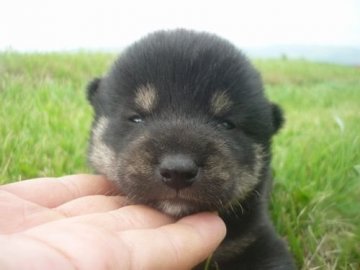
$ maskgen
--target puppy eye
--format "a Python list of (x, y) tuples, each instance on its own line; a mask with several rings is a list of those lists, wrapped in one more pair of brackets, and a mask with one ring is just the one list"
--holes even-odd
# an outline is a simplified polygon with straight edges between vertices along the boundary
[(139, 123), (143, 123), (144, 121), (145, 120), (141, 117), (137, 115), (131, 117), (130, 116), (129, 121), (139, 124)]
[(224, 129), (231, 130), (229, 129), (233, 129), (235, 128), (235, 124), (233, 122), (226, 120), (222, 120), (224, 121), (220, 121), (217, 125), (217, 127)]

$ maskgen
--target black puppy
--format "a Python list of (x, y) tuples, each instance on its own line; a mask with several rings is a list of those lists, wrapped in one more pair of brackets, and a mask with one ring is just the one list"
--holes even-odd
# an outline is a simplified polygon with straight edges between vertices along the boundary
[(269, 102), (264, 95), (262, 83), (259, 75), (245, 57), (230, 43), (213, 35), (183, 30), (155, 32), (129, 47), (115, 63), (107, 75), (90, 83), (88, 87), (88, 97), (95, 111), (89, 151), (89, 160), (96, 171), (115, 181), (132, 203), (149, 205), (175, 217), (179, 217), (201, 211), (219, 211), (227, 226), (227, 237), (212, 257), (212, 268), (225, 269), (294, 269), (292, 260), (284, 244), (275, 233), (268, 216), (268, 197), (271, 184), (270, 163), (270, 153), (271, 137), (281, 126), (283, 120), (280, 108)]

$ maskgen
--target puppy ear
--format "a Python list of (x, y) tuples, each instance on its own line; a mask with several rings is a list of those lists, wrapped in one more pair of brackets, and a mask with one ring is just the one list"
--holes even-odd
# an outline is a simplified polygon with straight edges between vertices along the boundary
[(277, 104), (273, 103), (271, 105), (272, 112), (273, 126), (273, 133), (275, 134), (283, 125), (285, 121), (282, 110)]
[(101, 79), (102, 78), (94, 78), (93, 80), (88, 83), (87, 88), (87, 98), (92, 105), (94, 105), (94, 102), (100, 85)]

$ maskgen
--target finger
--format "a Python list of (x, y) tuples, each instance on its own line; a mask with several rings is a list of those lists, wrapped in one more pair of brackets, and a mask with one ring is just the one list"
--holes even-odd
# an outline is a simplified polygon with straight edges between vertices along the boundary
[(57, 178), (42, 178), (24, 181), (5, 185), (0, 187), (0, 190), (4, 190), (12, 193), (24, 199), (46, 207), (56, 207), (68, 201), (84, 196), (100, 194), (104, 195), (112, 193), (115, 189), (114, 184), (106, 179), (105, 177), (97, 175), (86, 175), (74, 175)]
[[(178, 223), (150, 230), (132, 230), (117, 234), (116, 233), (85, 224), (63, 224), (59, 227), (58, 221), (45, 225), (41, 230), (37, 227), (10, 239), (17, 241), (21, 257), (27, 256), (27, 261), (38, 258), (38, 254), (44, 255), (40, 261), (36, 259), (38, 268), (48, 268), (59, 260), (70, 269), (70, 265), (77, 269), (102, 269), (106, 268), (119, 269), (189, 269), (204, 260), (218, 245), (225, 234), (225, 227), (221, 219), (212, 214), (204, 213), (182, 219)], [(5, 260), (9, 256), (5, 249)], [(24, 252), (24, 246), (28, 247), (27, 252)], [(23, 259), (14, 266), (19, 266)], [(31, 243), (26, 246), (26, 241)], [(37, 249), (31, 248), (36, 245)]]
[[(226, 233), (225, 223), (217, 216), (209, 213), (201, 213), (180, 219), (177, 223), (168, 225), (152, 230), (140, 230), (120, 232), (119, 235), (120, 239), (125, 242), (129, 249), (129, 254), (131, 254), (131, 261), (130, 265), (136, 265), (138, 269), (190, 269), (203, 261), (213, 252), (223, 239)], [(155, 260), (153, 258), (160, 258)]]
[(55, 208), (54, 209), (58, 212), (63, 213), (65, 216), (70, 217), (89, 214), (109, 211), (118, 209), (128, 204), (127, 198), (120, 196), (115, 196), (95, 195), (87, 196), (78, 198), (74, 200), (70, 201)]
[[(135, 263), (134, 268), (130, 268), (127, 248), (118, 238), (116, 232), (117, 226), (119, 227), (135, 229), (139, 227), (143, 228), (156, 227), (173, 222), (172, 219), (159, 212), (144, 206), (128, 206), (123, 209), (121, 218), (112, 216), (108, 223), (103, 226), (94, 225), (90, 222), (84, 222), (84, 218), (91, 216), (105, 219), (96, 220), (101, 221), (106, 220), (107, 213), (94, 215), (82, 216), (49, 223), (35, 227), (19, 234), (15, 234), (12, 240), (25, 244), (19, 246), (20, 256), (25, 254), (30, 262), (33, 258), (38, 264), (40, 269), (48, 269), (47, 265), (57, 265), (57, 259), (61, 259), (66, 261), (76, 269), (139, 269)], [(25, 241), (30, 241), (32, 245), (40, 246), (46, 249), (42, 252), (36, 253), (32, 251), (37, 249), (31, 249), (31, 245), (27, 245)], [(116, 230), (108, 229), (111, 225)], [(23, 251), (25, 247), (29, 247), (28, 250)], [(41, 255), (45, 253), (45, 257)], [(147, 243), (151, 245), (154, 243)]]
[(5, 191), (0, 191), (0, 212), (3, 218), (0, 219), (0, 234), (7, 234), (22, 231), (31, 227), (48, 222), (65, 218), (62, 214), (55, 211), (38, 205), (20, 198), (13, 194)]
[[(173, 219), (155, 210), (148, 207), (137, 205), (120, 208), (125, 202), (123, 197), (117, 196), (104, 196), (98, 195), (92, 196), (88, 196), (74, 200), (57, 208), (50, 209), (25, 200), (5, 191), (0, 191), (0, 212), (9, 218), (0, 220), (0, 233), (5, 234), (23, 231), (37, 226), (44, 225), (51, 222), (56, 221), (60, 224), (64, 223), (69, 224), (74, 223), (91, 225), (115, 231), (126, 229), (149, 228), (157, 227), (174, 221)], [(114, 211), (110, 210), (117, 209)]]
[[(80, 268), (76, 267), (74, 262), (70, 260), (70, 256), (66, 256), (60, 250), (50, 246), (40, 240), (29, 238), (31, 237), (24, 237), (20, 234), (15, 234), (10, 236), (0, 235), (0, 244), (1, 248), (0, 257), (0, 269), (26, 269), (30, 270), (41, 269), (49, 269), (56, 270), (60, 269), (75, 270), (75, 269), (79, 270)], [(87, 269), (93, 269), (92, 267)]]
[[(62, 230), (66, 227), (71, 226), (85, 226), (97, 228), (104, 230), (116, 232), (124, 230), (130, 230), (156, 228), (174, 222), (174, 219), (154, 209), (140, 205), (129, 205), (116, 210), (100, 213), (96, 213), (72, 217), (57, 221), (51, 224), (52, 228), (57, 227), (56, 231)], [(31, 232), (41, 232), (46, 224), (42, 226), (35, 227), (31, 229)]]

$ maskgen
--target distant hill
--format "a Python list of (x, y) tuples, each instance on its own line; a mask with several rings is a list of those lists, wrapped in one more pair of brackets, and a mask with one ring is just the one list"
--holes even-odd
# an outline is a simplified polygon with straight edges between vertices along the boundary
[(314, 46), (298, 46), (275, 46), (253, 47), (246, 47), (242, 48), (245, 53), (250, 57), (255, 58), (274, 58), (285, 57), (290, 59), (295, 58), (305, 59), (315, 61), (334, 63), (342, 64), (347, 65), (351, 65), (360, 66), (360, 47), (348, 47)]

